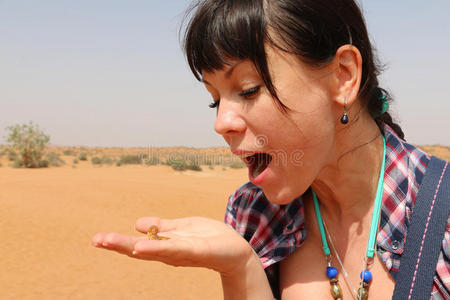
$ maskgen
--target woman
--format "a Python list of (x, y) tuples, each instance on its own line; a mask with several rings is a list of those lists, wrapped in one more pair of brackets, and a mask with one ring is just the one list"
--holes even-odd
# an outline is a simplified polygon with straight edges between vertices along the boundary
[[(360, 10), (353, 0), (335, 0), (231, 1), (203, 0), (196, 5), (185, 35), (185, 49), (190, 67), (197, 79), (203, 82), (213, 98), (211, 107), (217, 109), (215, 130), (224, 137), (232, 152), (242, 158), (249, 168), (249, 183), (243, 186), (230, 197), (225, 220), (230, 227), (212, 220), (201, 218), (170, 220), (144, 218), (137, 221), (136, 228), (143, 233), (155, 224), (168, 240), (158, 241), (112, 233), (99, 233), (93, 239), (94, 245), (125, 254), (135, 258), (161, 261), (170, 265), (207, 267), (221, 273), (225, 299), (348, 299), (388, 299), (392, 297), (409, 224), (419, 187), (430, 160), (429, 156), (403, 140), (403, 132), (392, 120), (388, 112), (389, 94), (378, 86), (377, 76), (379, 71)], [(434, 299), (449, 299), (449, 230), (442, 237), (442, 245), (430, 297)]]

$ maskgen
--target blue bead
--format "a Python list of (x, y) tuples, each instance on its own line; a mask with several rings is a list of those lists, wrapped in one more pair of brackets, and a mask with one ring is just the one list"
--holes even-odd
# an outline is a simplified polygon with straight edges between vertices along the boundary
[(370, 282), (372, 279), (372, 275), (370, 271), (366, 270), (364, 271), (364, 275), (363, 277), (363, 272), (360, 273), (360, 278), (363, 279), (364, 282)]
[(337, 269), (333, 267), (327, 267), (326, 273), (328, 278), (332, 279), (333, 278), (337, 277), (338, 273)]

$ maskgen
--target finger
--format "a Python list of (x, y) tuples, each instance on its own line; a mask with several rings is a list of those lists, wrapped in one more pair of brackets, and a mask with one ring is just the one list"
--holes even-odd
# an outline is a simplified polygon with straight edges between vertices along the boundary
[(96, 237), (96, 242), (97, 246), (106, 249), (115, 251), (124, 254), (128, 255), (132, 255), (134, 249), (134, 245), (143, 238), (125, 235), (117, 233), (112, 232), (110, 233), (103, 233)]
[[(194, 244), (192, 240), (188, 239), (171, 238), (167, 240), (148, 240), (144, 239), (137, 241), (134, 247), (134, 254), (144, 254), (148, 256), (163, 257), (167, 257), (175, 255), (180, 256), (190, 256), (193, 254)], [(167, 236), (175, 237), (174, 236), (168, 234)]]
[(158, 227), (159, 232), (163, 232), (167, 231), (174, 230), (176, 229), (180, 219), (176, 220), (164, 219), (156, 217), (144, 217), (137, 220), (135, 226), (136, 230), (142, 233), (147, 233), (148, 228), (153, 225), (159, 226)]
[(197, 246), (199, 241), (180, 239), (172, 239), (168, 240), (162, 240), (158, 241), (150, 240), (144, 240), (138, 241), (135, 245), (135, 249), (132, 257), (146, 260), (159, 261), (174, 266), (191, 266), (189, 267), (205, 266), (204, 256), (194, 246), (195, 243)]
[(104, 232), (100, 232), (93, 236), (93, 237), (91, 241), (92, 245), (96, 247), (102, 246), (101, 245), (103, 241), (104, 237), (107, 234)]

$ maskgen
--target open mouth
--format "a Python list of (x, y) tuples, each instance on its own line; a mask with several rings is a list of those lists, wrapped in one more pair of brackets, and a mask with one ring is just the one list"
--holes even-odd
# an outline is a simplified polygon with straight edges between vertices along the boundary
[(254, 178), (258, 177), (268, 166), (272, 160), (272, 156), (266, 153), (256, 153), (252, 155), (245, 157), (244, 160), (247, 165), (249, 169), (249, 174), (251, 174), (251, 177)]

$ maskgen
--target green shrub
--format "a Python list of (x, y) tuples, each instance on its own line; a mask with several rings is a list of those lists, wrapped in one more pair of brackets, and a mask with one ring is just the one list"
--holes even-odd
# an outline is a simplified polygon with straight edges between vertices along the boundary
[(79, 162), (80, 161), (76, 158), (73, 159), (73, 164), (78, 164)]
[(85, 152), (81, 152), (79, 155), (78, 159), (81, 161), (87, 161), (87, 153)]
[(49, 163), (48, 161), (44, 159), (45, 160), (41, 160), (39, 163), (39, 167), (41, 168), (45, 168), (49, 167)]
[(202, 171), (201, 167), (194, 161), (187, 161), (183, 159), (177, 159), (175, 160), (167, 160), (165, 164), (172, 167), (174, 170), (179, 171), (189, 170), (198, 171)]
[[(14, 160), (12, 166), (14, 168), (20, 168), (24, 167), (23, 161), (22, 160), (18, 158), (19, 159)], [(35, 168), (47, 168), (49, 166), (49, 162), (45, 159), (40, 161), (38, 166)]]
[(46, 154), (47, 167), (49, 165), (58, 167), (61, 166), (65, 164), (65, 161), (60, 158), (59, 154), (52, 152), (50, 152)]
[(14, 161), (18, 158), (17, 153), (13, 150), (9, 150), (8, 153), (8, 160), (10, 161)]
[(188, 169), (188, 165), (186, 161), (179, 161), (171, 163), (171, 167), (175, 170), (183, 171)]
[(212, 170), (214, 170), (214, 166), (213, 165), (209, 165), (209, 169)]
[(183, 171), (187, 169), (187, 165), (185, 161), (183, 160), (169, 160), (171, 161), (167, 161), (166, 164), (172, 167), (174, 170), (179, 171)]
[(74, 151), (70, 149), (66, 149), (68, 150), (64, 150), (63, 153), (64, 155), (69, 156), (74, 155)]
[(113, 161), (112, 160), (112, 159), (107, 156), (102, 156), (104, 157), (92, 157), (91, 162), (95, 165), (99, 165), (106, 164), (111, 165)]
[[(46, 147), (50, 140), (50, 137), (41, 130), (38, 125), (31, 122), (27, 124), (18, 125), (6, 127), (6, 129), (9, 133), (7, 138), (7, 142), (12, 144), (9, 146), (10, 154), (9, 159), (14, 161), (13, 166), (18, 167), (20, 166), (28, 168), (37, 168), (42, 167), (43, 163), (41, 163)], [(12, 155), (13, 151), (16, 155)]]
[(153, 156), (149, 158), (145, 161), (146, 166), (147, 165), (148, 166), (153, 165), (157, 165), (161, 163), (160, 159), (157, 157)]
[(22, 168), (23, 166), (23, 161), (19, 159), (17, 159), (13, 161), (12, 167), (15, 168)]
[(202, 171), (201, 167), (198, 164), (194, 163), (188, 163), (187, 168), (188, 170), (197, 171)]
[(97, 157), (92, 157), (91, 159), (91, 163), (94, 165), (101, 165), (102, 163), (101, 158)]
[(142, 157), (139, 155), (122, 155), (119, 160), (119, 164), (121, 165), (130, 164), (142, 164)]
[(113, 161), (110, 157), (106, 156), (103, 156), (101, 159), (102, 164), (105, 164), (110, 165), (114, 162)]
[(233, 169), (239, 169), (247, 167), (245, 166), (247, 165), (242, 162), (234, 162), (230, 164), (229, 167)]

